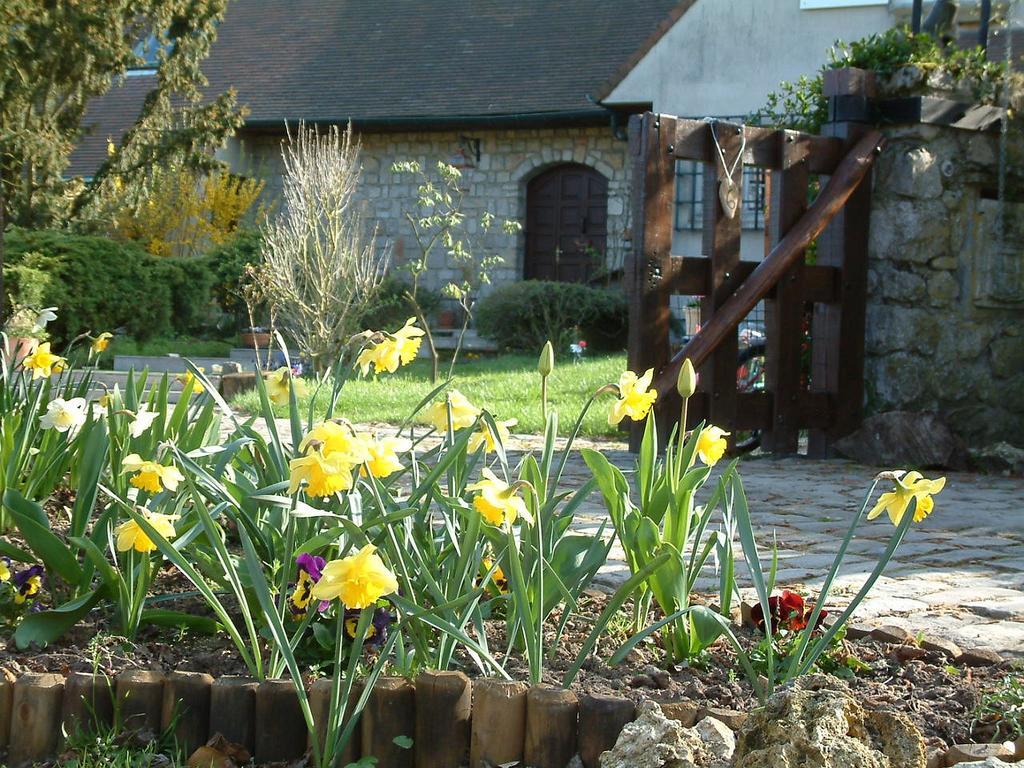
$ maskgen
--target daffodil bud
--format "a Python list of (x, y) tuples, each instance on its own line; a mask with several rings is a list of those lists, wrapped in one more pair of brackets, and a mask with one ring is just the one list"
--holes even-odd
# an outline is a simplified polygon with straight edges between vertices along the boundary
[(696, 373), (690, 359), (686, 358), (681, 366), (677, 380), (677, 390), (684, 399), (692, 396), (696, 392), (697, 378)]
[(553, 372), (554, 364), (554, 353), (552, 343), (548, 340), (542, 349), (538, 364), (538, 370), (541, 376), (546, 378)]

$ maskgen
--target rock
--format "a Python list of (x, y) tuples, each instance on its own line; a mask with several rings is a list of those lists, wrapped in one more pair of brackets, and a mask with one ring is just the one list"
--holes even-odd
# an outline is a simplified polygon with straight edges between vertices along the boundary
[(699, 708), (697, 704), (691, 701), (685, 700), (681, 701), (657, 701), (664, 715), (669, 718), (678, 721), (683, 727), (691, 727), (695, 725), (697, 721)]
[(1014, 759), (1014, 751), (1011, 744), (958, 744), (950, 747), (946, 752), (944, 765), (948, 767), (985, 761), (991, 759), (1004, 764)]
[(1015, 758), (1019, 761), (1024, 759), (1024, 735), (1016, 740), (1015, 745)]
[(654, 681), (649, 675), (642, 674), (636, 675), (629, 679), (629, 686), (635, 688), (650, 687), (654, 687)]
[(906, 716), (898, 713), (867, 711), (849, 693), (848, 687), (839, 680), (823, 675), (809, 675), (771, 697), (763, 709), (753, 712), (739, 732), (733, 768), (926, 768), (924, 745), (920, 732)]
[(1024, 476), (1024, 449), (1018, 448), (1006, 442), (1000, 442), (970, 451), (970, 462), (972, 469), (987, 473), (1020, 476)]
[(869, 636), (874, 629), (870, 625), (853, 623), (848, 623), (846, 627), (846, 638), (849, 640), (854, 641), (862, 639)]
[(940, 197), (944, 191), (939, 165), (935, 156), (928, 148), (918, 146), (898, 155), (892, 164), (888, 180), (888, 191), (895, 194), (916, 199), (931, 199)]
[(601, 754), (599, 764), (604, 768), (728, 768), (735, 745), (725, 724), (710, 722), (702, 728), (685, 728), (678, 722), (665, 716), (656, 702), (648, 700), (639, 705), (637, 720), (625, 725), (612, 749)]
[(698, 721), (702, 721), (705, 718), (713, 718), (722, 722), (734, 731), (739, 730), (748, 717), (747, 713), (742, 712), (730, 709), (715, 707), (702, 707), (698, 712)]
[(963, 442), (938, 414), (930, 413), (914, 413), (907, 411), (890, 411), (869, 416), (859, 429), (835, 443), (837, 450), (846, 457), (864, 464), (889, 467), (906, 466), (930, 468), (964, 469), (967, 465), (967, 452)]
[(955, 643), (947, 639), (929, 635), (926, 635), (921, 639), (920, 646), (923, 650), (933, 653), (938, 653), (953, 661), (959, 659), (963, 652), (961, 648)]
[(957, 768), (1005, 768), (1008, 764), (1004, 761), (994, 757), (990, 757), (983, 761), (975, 761), (957, 764)]
[(725, 768), (729, 765), (735, 750), (736, 739), (732, 729), (725, 723), (713, 717), (706, 717), (696, 724), (695, 730), (702, 740), (704, 750), (714, 756), (708, 767)]
[(671, 677), (667, 671), (659, 670), (655, 675), (650, 675), (656, 687), (663, 690), (666, 690), (671, 687), (672, 681)]
[(906, 629), (902, 627), (891, 625), (887, 625), (873, 629), (870, 635), (871, 639), (881, 642), (893, 644), (900, 644), (909, 642), (912, 638), (912, 634)]
[(957, 661), (960, 665), (971, 667), (982, 667), (998, 665), (1003, 662), (1002, 656), (996, 652), (992, 650), (984, 648), (965, 649)]

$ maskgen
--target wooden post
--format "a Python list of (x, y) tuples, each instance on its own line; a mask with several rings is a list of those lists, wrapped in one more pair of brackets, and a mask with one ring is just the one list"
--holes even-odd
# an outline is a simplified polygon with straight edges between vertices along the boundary
[(527, 697), (527, 716), (524, 749), (524, 759), (526, 764), (535, 768), (564, 768), (576, 753), (577, 742), (578, 700), (575, 694), (570, 690), (542, 685), (531, 687)]
[(220, 734), (230, 742), (242, 745), (251, 755), (255, 751), (255, 706), (258, 684), (252, 679), (243, 677), (225, 676), (215, 680), (211, 687), (209, 731), (210, 735)]
[[(717, 121), (707, 126), (711, 143), (716, 139), (724, 160), (718, 158), (711, 164), (705, 164), (703, 194), (704, 218), (702, 250), (710, 259), (710, 278), (709, 293), (701, 301), (701, 323), (704, 327), (732, 295), (738, 284), (736, 271), (740, 258), (742, 202), (731, 219), (727, 216), (720, 201), (720, 184), (735, 166), (732, 178), (742, 192), (743, 162), (739, 157), (743, 135), (742, 126)], [(708, 422), (734, 433), (736, 410), (736, 372), (738, 352), (738, 336), (735, 327), (717, 345), (707, 363), (698, 368), (698, 387), (709, 396)], [(675, 388), (665, 387), (666, 393)]]
[(376, 757), (378, 765), (393, 768), (413, 768), (415, 761), (415, 748), (404, 748), (395, 742), (395, 738), (404, 737), (413, 741), (416, 729), (416, 711), (415, 690), (413, 684), (405, 678), (395, 677), (380, 677), (371, 692), (362, 716), (362, 757)]
[[(832, 454), (835, 441), (855, 430), (862, 420), (864, 393), (864, 359), (871, 181), (869, 176), (854, 189), (843, 207), (831, 220), (818, 240), (817, 261), (818, 265), (835, 267), (840, 270), (839, 299), (835, 304), (815, 304), (812, 320), (812, 353), (811, 392), (828, 394), (834, 405), (832, 424), (828, 429), (811, 429), (809, 437), (808, 456), (824, 459)], [(822, 130), (822, 134), (843, 139), (849, 149), (869, 132), (868, 126), (856, 123), (826, 123)], [(850, 83), (838, 83), (824, 94), (832, 100), (860, 93), (871, 94), (873, 83), (854, 81)]]
[(416, 768), (446, 768), (465, 764), (470, 749), (470, 728), (472, 704), (472, 683), (465, 674), (455, 671), (447, 672), (423, 672), (417, 677), (415, 685), (416, 699)]
[(211, 704), (211, 690), (213, 679), (209, 674), (193, 672), (173, 672), (166, 677), (163, 694), (162, 725), (164, 732), (172, 728), (177, 743), (186, 755), (208, 741)]
[(14, 680), (8, 671), (0, 671), (0, 749), (6, 748), (9, 743), (12, 717)]
[(617, 697), (588, 695), (581, 698), (579, 708), (578, 751), (585, 768), (598, 768), (600, 755), (614, 746), (623, 727), (635, 719), (635, 705), (631, 700)]
[[(329, 713), (332, 679), (322, 678), (314, 682), (310, 690), (310, 704), (316, 726), (315, 735), (322, 753), (325, 747), (327, 735), (326, 726)], [(357, 724), (352, 731), (348, 742), (342, 750), (338, 760), (339, 765), (344, 766), (359, 760), (361, 753), (361, 724)], [(353, 686), (346, 709), (345, 719), (340, 723), (340, 730), (344, 729), (347, 721), (351, 719), (363, 690), (363, 685), (357, 682)], [(311, 747), (314, 734), (309, 734), (309, 743)]]
[(114, 704), (114, 683), (107, 675), (75, 672), (66, 677), (62, 714), (63, 730), (69, 737), (77, 732), (94, 732), (98, 730), (110, 728), (113, 724)]
[[(766, 300), (766, 387), (773, 397), (772, 427), (762, 435), (762, 448), (773, 453), (797, 453), (800, 429), (799, 408), (804, 307), (803, 294), (804, 256), (802, 250), (793, 265), (777, 284), (774, 298)], [(794, 131), (779, 131), (781, 169), (770, 171), (769, 228), (766, 234), (768, 253), (774, 248), (806, 212), (808, 195), (808, 160), (811, 148), (809, 137)]]
[(122, 726), (127, 730), (149, 730), (156, 737), (160, 733), (162, 714), (164, 675), (158, 672), (138, 669), (124, 671), (117, 676), (116, 691), (119, 714)]
[(256, 692), (255, 715), (255, 756), (257, 764), (293, 760), (303, 755), (307, 742), (308, 730), (293, 682), (285, 679), (273, 679), (260, 683)]
[(482, 768), (486, 766), (517, 762), (523, 759), (528, 685), (525, 683), (485, 679), (475, 681), (473, 688), (473, 708), (470, 768)]
[(57, 747), (60, 730), (64, 680), (60, 675), (30, 673), (20, 677), (13, 686), (12, 713), (8, 759), (11, 768), (18, 768), (54, 756)]
[[(629, 305), (628, 367), (639, 375), (651, 367), (656, 373), (669, 361), (671, 354), (669, 332), (671, 312), (667, 277), (670, 273), (675, 175), (674, 142), (676, 118), (649, 113), (630, 119), (630, 149), (633, 165), (632, 219), (633, 223), (632, 248), (627, 256), (625, 273)], [(657, 413), (665, 418), (678, 419), (679, 399), (663, 393), (656, 405)], [(643, 423), (630, 423), (630, 450), (638, 450), (643, 431)]]

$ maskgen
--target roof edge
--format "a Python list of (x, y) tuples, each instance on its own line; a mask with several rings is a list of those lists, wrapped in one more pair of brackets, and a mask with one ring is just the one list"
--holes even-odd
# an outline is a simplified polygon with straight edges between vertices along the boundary
[(592, 94), (596, 102), (601, 102), (609, 96), (614, 90), (648, 53), (687, 12), (698, 0), (681, 0), (656, 29), (626, 61), (619, 68), (613, 75)]
[(246, 131), (271, 133), (284, 132), (286, 126), (294, 128), (300, 121), (313, 125), (344, 125), (350, 122), (356, 130), (380, 132), (393, 132), (411, 130), (441, 130), (457, 128), (530, 128), (572, 126), (599, 126), (608, 125), (615, 115), (623, 111), (597, 104), (594, 108), (552, 112), (482, 115), (401, 116), (376, 118), (340, 117), (261, 119), (247, 119), (242, 129)]

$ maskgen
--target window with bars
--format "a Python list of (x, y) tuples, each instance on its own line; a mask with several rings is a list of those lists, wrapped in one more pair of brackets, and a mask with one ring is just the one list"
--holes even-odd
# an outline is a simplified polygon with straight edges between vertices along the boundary
[[(703, 180), (704, 164), (693, 161), (681, 161), (676, 162), (676, 183), (674, 227), (676, 231), (687, 231), (700, 230), (703, 225)], [(764, 226), (765, 192), (765, 169), (745, 165), (743, 170), (741, 216), (741, 225), (743, 229), (754, 230), (762, 230)]]

